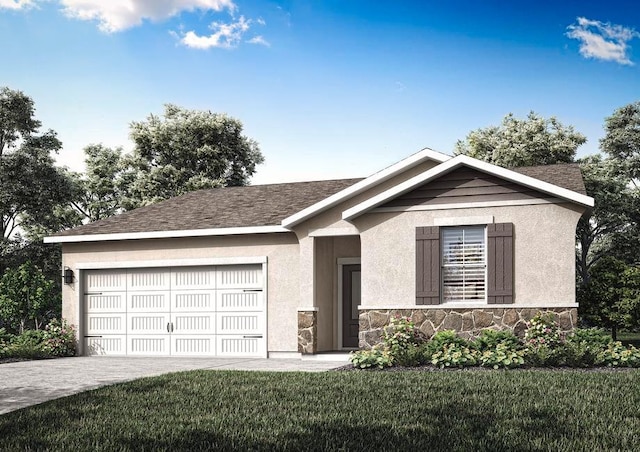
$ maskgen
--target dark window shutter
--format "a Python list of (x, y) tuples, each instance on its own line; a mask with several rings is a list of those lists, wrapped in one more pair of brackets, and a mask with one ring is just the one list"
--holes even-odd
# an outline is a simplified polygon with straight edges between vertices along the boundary
[(416, 305), (429, 305), (440, 304), (440, 236), (439, 227), (434, 226), (432, 227), (420, 227), (416, 228)]
[(513, 223), (497, 223), (487, 225), (487, 276), (488, 280), (487, 297), (488, 304), (506, 304), (513, 303), (513, 237)]

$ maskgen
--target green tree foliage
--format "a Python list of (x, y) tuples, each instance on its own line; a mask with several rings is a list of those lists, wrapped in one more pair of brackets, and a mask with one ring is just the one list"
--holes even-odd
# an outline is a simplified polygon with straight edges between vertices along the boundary
[(17, 268), (6, 270), (0, 279), (0, 318), (4, 327), (11, 332), (21, 334), (27, 329), (39, 329), (52, 318), (59, 317), (61, 304), (60, 294), (54, 282), (47, 279), (40, 269), (30, 262), (25, 262)]
[(591, 325), (603, 326), (611, 329), (615, 341), (617, 329), (622, 328), (632, 329), (640, 327), (640, 267), (629, 265), (622, 261), (611, 256), (605, 256), (596, 263), (591, 269), (591, 277), (589, 282), (579, 288), (578, 293), (580, 315), (582, 319)]
[(600, 141), (600, 145), (603, 152), (620, 162), (623, 172), (627, 175), (629, 179), (635, 182), (640, 179), (640, 102), (635, 102), (622, 107), (618, 109), (609, 117), (605, 121), (605, 137)]
[[(28, 244), (22, 234), (32, 239), (39, 238), (43, 232), (57, 229), (56, 210), (70, 202), (73, 195), (73, 184), (64, 170), (56, 167), (52, 156), (61, 148), (61, 144), (52, 129), (39, 134), (40, 122), (35, 117), (35, 110), (33, 100), (22, 92), (3, 87), (0, 91), (0, 178), (2, 189), (0, 193), (0, 272), (8, 267), (24, 262), (22, 258), (29, 254), (33, 256), (43, 250), (27, 250)], [(51, 247), (52, 254), (56, 252), (55, 247)]]
[(504, 117), (501, 125), (478, 129), (470, 132), (464, 140), (460, 140), (455, 144), (454, 155), (464, 154), (503, 167), (514, 167), (573, 162), (578, 147), (586, 142), (586, 137), (575, 131), (573, 127), (564, 125), (554, 117), (546, 119), (531, 111), (525, 119), (518, 119), (511, 113)]
[(585, 213), (579, 222), (576, 233), (577, 243), (576, 267), (579, 284), (588, 284), (591, 278), (590, 270), (602, 257), (613, 254), (620, 256), (616, 251), (619, 247), (619, 243), (631, 240), (638, 241), (632, 233), (635, 217), (640, 210), (640, 200), (638, 192), (629, 184), (629, 180), (621, 170), (623, 163), (613, 158), (604, 158), (599, 155), (592, 155), (579, 160), (587, 193), (594, 198), (595, 202), (593, 209)]
[(247, 184), (257, 165), (264, 161), (256, 142), (243, 135), (243, 127), (240, 121), (224, 114), (218, 114), (207, 111), (188, 110), (174, 105), (166, 105), (163, 118), (151, 114), (146, 121), (132, 122), (130, 135), (135, 144), (133, 155), (125, 158), (126, 169), (119, 182), (125, 196), (121, 204), (127, 210), (200, 189), (224, 186), (238, 186)]

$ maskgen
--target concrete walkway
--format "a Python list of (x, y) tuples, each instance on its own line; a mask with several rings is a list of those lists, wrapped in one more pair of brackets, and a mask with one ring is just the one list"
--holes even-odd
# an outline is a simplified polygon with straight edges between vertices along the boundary
[(113, 357), (73, 357), (56, 359), (28, 361), (0, 364), (0, 415), (5, 413), (36, 404), (103, 386), (150, 376), (155, 376), (167, 373), (199, 369), (220, 370), (293, 371), (319, 372), (346, 365), (344, 361), (309, 360), (293, 359), (213, 358), (173, 358), (129, 357), (125, 358)]

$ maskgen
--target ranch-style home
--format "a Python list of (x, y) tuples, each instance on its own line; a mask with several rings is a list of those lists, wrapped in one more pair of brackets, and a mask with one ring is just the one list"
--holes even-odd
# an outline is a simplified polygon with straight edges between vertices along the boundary
[(465, 156), (452, 157), (426, 149), (366, 178), (223, 188), (198, 191), (46, 237), (45, 242), (63, 244), (63, 317), (79, 328), (79, 353), (103, 355), (178, 355), (283, 357), (368, 347), (379, 340), (382, 327), (395, 315), (409, 315), (428, 336), (439, 330), (453, 329), (468, 337), (485, 328), (510, 328), (521, 333), (525, 322), (540, 310), (555, 312), (564, 330), (576, 326), (574, 240), (577, 221), (594, 203), (586, 194), (579, 166), (570, 164), (505, 169)]

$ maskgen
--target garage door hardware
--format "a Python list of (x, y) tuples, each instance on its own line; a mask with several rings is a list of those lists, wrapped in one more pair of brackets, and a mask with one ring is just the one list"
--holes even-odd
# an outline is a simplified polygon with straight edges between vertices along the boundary
[(103, 293), (101, 292), (88, 292), (83, 295), (89, 296), (96, 295), (103, 295)]
[(170, 333), (174, 331), (174, 326), (173, 322), (169, 322), (168, 324), (167, 322), (167, 332)]
[(84, 338), (101, 338), (104, 336), (100, 335), (85, 335)]
[(262, 292), (262, 289), (243, 289), (243, 292)]
[(252, 339), (254, 338), (259, 339), (263, 337), (262, 335), (245, 335), (244, 334), (243, 339)]

